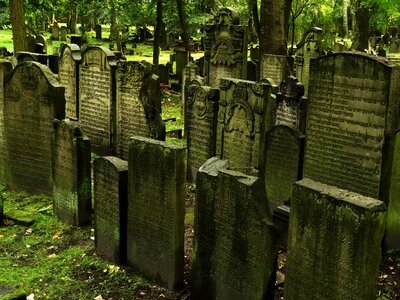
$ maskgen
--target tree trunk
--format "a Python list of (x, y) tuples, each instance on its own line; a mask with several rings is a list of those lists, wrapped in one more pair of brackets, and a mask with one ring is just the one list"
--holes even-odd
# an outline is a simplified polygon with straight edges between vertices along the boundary
[(110, 40), (115, 41), (117, 46), (117, 50), (120, 51), (122, 51), (122, 47), (120, 39), (118, 27), (116, 19), (116, 15), (115, 2), (114, 0), (111, 0), (109, 1), (110, 5), (111, 22), (110, 33)]
[(182, 30), (182, 37), (185, 47), (186, 50), (188, 54), (188, 57), (190, 57), (190, 45), (188, 31), (187, 23), (186, 18), (186, 13), (185, 13), (183, 0), (177, 0), (177, 5), (179, 18)]
[(11, 19), (13, 38), (14, 53), (21, 51), (27, 51), (28, 47), (26, 35), (25, 22), (24, 13), (23, 0), (9, 0), (10, 17)]
[(157, 0), (157, 12), (155, 32), (154, 36), (153, 49), (153, 63), (156, 75), (157, 73), (158, 75), (159, 58), (160, 50), (161, 28), (163, 25), (163, 1), (161, 0)]
[(254, 26), (256, 31), (258, 41), (259, 39), (260, 41), (261, 32), (259, 16), (258, 9), (257, 0), (249, 0), (249, 6), (251, 13)]
[(348, 25), (349, 27), (348, 20), (348, 16), (349, 0), (343, 0), (343, 37), (346, 38), (348, 37)]
[(77, 9), (76, 5), (75, 0), (70, 0), (70, 14), (68, 22), (68, 28), (69, 28), (71, 33), (74, 34), (76, 33), (77, 23)]
[(361, 51), (368, 50), (369, 28), (369, 11), (368, 7), (362, 5), (361, 0), (355, 0), (353, 5), (354, 9), (354, 34), (352, 47), (354, 50)]

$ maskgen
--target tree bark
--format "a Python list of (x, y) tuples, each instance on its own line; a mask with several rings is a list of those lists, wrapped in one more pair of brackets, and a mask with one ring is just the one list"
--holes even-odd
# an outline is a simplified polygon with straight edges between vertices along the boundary
[(116, 42), (117, 48), (118, 51), (122, 51), (122, 47), (119, 34), (119, 31), (116, 19), (116, 15), (115, 2), (114, 0), (111, 0), (109, 1), (110, 5), (111, 22), (110, 31), (110, 40), (112, 40)]
[(26, 35), (25, 22), (24, 13), (23, 0), (9, 0), (10, 17), (11, 19), (13, 38), (13, 45), (14, 53), (21, 51), (27, 51), (28, 49), (27, 39)]
[(354, 8), (354, 34), (352, 47), (354, 50), (361, 51), (368, 50), (369, 30), (369, 8), (363, 5), (361, 0), (354, 0), (353, 6)]
[(75, 0), (70, 0), (70, 14), (68, 22), (68, 28), (69, 28), (71, 33), (75, 34), (76, 33), (77, 23), (77, 9), (76, 5)]
[(160, 50), (161, 28), (163, 25), (163, 2), (162, 0), (158, 0), (157, 3), (157, 14), (155, 32), (154, 36), (153, 49), (153, 63), (156, 75), (157, 73), (158, 75), (159, 58)]
[(348, 37), (348, 32), (349, 34), (348, 28), (349, 24), (348, 23), (348, 14), (349, 0), (343, 0), (343, 37), (346, 38)]
[(181, 26), (182, 32), (182, 37), (185, 47), (186, 50), (188, 54), (188, 58), (190, 55), (190, 45), (188, 32), (188, 28), (186, 18), (186, 13), (185, 13), (183, 0), (177, 0), (177, 5), (179, 18)]
[(249, 0), (249, 6), (251, 13), (253, 22), (257, 35), (257, 39), (260, 40), (261, 32), (259, 16), (258, 9), (257, 0)]

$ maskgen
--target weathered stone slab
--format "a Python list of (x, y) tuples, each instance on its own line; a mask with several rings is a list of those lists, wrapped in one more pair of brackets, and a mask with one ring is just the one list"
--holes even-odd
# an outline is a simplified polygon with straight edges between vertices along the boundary
[(381, 242), (384, 231), (386, 215), (386, 207), (383, 202), (335, 187), (319, 183), (310, 179), (304, 179), (295, 184), (291, 200), (291, 207), (288, 248), (286, 263), (285, 282), (285, 299), (289, 300), (328, 299), (376, 299), (377, 281), (381, 255)]
[(141, 137), (133, 137), (129, 147), (128, 210), (128, 225), (127, 260), (129, 264), (146, 276), (169, 288), (175, 287), (183, 281), (184, 251), (185, 179), (186, 170), (185, 159), (185, 148), (163, 142)]
[(58, 77), (61, 85), (65, 87), (66, 109), (66, 117), (78, 119), (79, 117), (78, 113), (79, 105), (79, 95), (78, 91), (79, 81), (79, 64), (82, 58), (80, 49), (78, 45), (74, 44), (63, 44), (63, 45), (60, 51), (60, 56), (58, 64), (59, 72)]
[(236, 79), (229, 79), (223, 78), (220, 84), (220, 96), (218, 116), (217, 141), (217, 156), (221, 158), (229, 161), (230, 168), (240, 171), (246, 174), (256, 174), (260, 166), (260, 149), (264, 149), (264, 142), (265, 132), (272, 126), (274, 109), (270, 95), (271, 93), (271, 86), (265, 83), (248, 81)]
[(62, 26), (60, 29), (60, 40), (62, 41), (66, 41), (67, 39), (67, 28), (66, 26)]
[(289, 200), (291, 193), (293, 183), (301, 179), (303, 146), (304, 136), (296, 129), (283, 125), (278, 125), (269, 130), (266, 135), (265, 142), (264, 162), (261, 174), (265, 181), (266, 194), (271, 208), (274, 209), (278, 206), (283, 204)]
[(116, 157), (109, 156), (95, 159), (94, 164), (94, 187), (95, 231), (95, 245), (97, 253), (108, 258), (113, 262), (118, 264), (122, 264), (126, 262), (127, 232), (127, 216), (128, 172), (128, 162)]
[(161, 102), (159, 88), (159, 81), (157, 76), (152, 73), (153, 65), (144, 61), (140, 62), (131, 62), (119, 63), (116, 73), (117, 100), (116, 111), (117, 130), (116, 139), (116, 154), (122, 158), (127, 159), (128, 155), (128, 145), (131, 136), (141, 136), (161, 140), (165, 140), (165, 126), (161, 117)]
[(261, 58), (260, 67), (260, 78), (268, 78), (272, 79), (275, 84), (279, 85), (284, 79), (288, 74), (290, 69), (288, 65), (289, 64), (287, 56), (279, 55), (264, 54)]
[(204, 61), (205, 66), (204, 75), (206, 84), (214, 88), (218, 88), (220, 78), (224, 77), (237, 78), (246, 78), (247, 65), (247, 50), (248, 40), (247, 27), (239, 25), (240, 20), (238, 14), (229, 8), (223, 7), (214, 18), (211, 24), (204, 25), (204, 46), (205, 50)]
[(102, 26), (99, 24), (98, 23), (95, 27), (96, 37), (97, 40), (102, 40)]
[(4, 116), (6, 148), (6, 169), (7, 184), (10, 189), (18, 191), (23, 191), (33, 194), (39, 193), (52, 194), (53, 190), (52, 173), (52, 135), (53, 127), (51, 122), (55, 119), (65, 119), (65, 106), (64, 89), (55, 77), (47, 67), (35, 62), (26, 62), (18, 65), (5, 81), (5, 95)]
[(217, 114), (218, 110), (219, 90), (207, 86), (189, 85), (187, 89), (185, 116), (185, 132), (187, 140), (187, 155), (188, 179), (195, 180), (197, 171), (206, 160), (216, 155)]
[(56, 24), (51, 27), (51, 39), (54, 40), (59, 40), (60, 33), (60, 29), (58, 25)]
[(53, 146), (53, 203), (54, 211), (60, 219), (67, 222), (72, 225), (82, 226), (90, 223), (92, 207), (91, 202), (91, 156), (90, 141), (83, 133), (77, 121), (71, 121), (66, 119), (61, 121), (54, 121)]
[(272, 299), (278, 246), (276, 230), (272, 223), (267, 200), (264, 192), (262, 180), (245, 174), (227, 169), (228, 163), (215, 157), (209, 160), (201, 167), (197, 176), (196, 191), (195, 224), (193, 247), (192, 286), (191, 299), (238, 299)]
[(82, 61), (79, 68), (79, 119), (85, 132), (91, 140), (92, 151), (97, 154), (102, 155), (111, 153), (112, 145), (112, 124), (113, 120), (112, 111), (112, 107), (115, 106), (115, 70), (117, 62), (116, 58), (113, 52), (103, 47), (89, 46), (82, 52)]

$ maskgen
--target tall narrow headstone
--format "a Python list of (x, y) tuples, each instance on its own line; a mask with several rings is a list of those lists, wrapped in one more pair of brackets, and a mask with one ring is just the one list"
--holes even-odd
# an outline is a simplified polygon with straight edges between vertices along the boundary
[(95, 221), (95, 245), (97, 253), (104, 256), (113, 262), (119, 264), (126, 263), (127, 248), (127, 216), (128, 166), (128, 162), (116, 157), (107, 156), (109, 157), (99, 157), (94, 160), (94, 199)]
[(128, 229), (127, 259), (128, 263), (144, 275), (169, 288), (174, 288), (183, 281), (184, 250), (185, 178), (185, 148), (167, 143), (139, 137), (133, 137), (129, 146), (128, 210)]
[(217, 137), (217, 154), (220, 158), (228, 160), (231, 168), (247, 174), (255, 175), (260, 166), (260, 149), (264, 149), (264, 142), (265, 132), (273, 125), (273, 113), (274, 109), (270, 95), (271, 93), (271, 86), (265, 83), (248, 81), (236, 79), (227, 79), (223, 78), (220, 84), (220, 96), (218, 116)]
[(97, 40), (102, 40), (102, 26), (99, 24), (98, 23), (95, 27), (96, 37)]
[(279, 85), (283, 81), (285, 77), (289, 75), (290, 65), (290, 57), (283, 55), (279, 55), (265, 54), (259, 59), (261, 60), (260, 65), (260, 79), (267, 78), (272, 79), (275, 84)]
[(196, 199), (193, 248), (193, 256), (191, 292), (192, 299), (228, 299), (232, 300), (249, 299), (259, 300), (264, 299), (273, 299), (273, 289), (275, 282), (276, 261), (278, 249), (276, 229), (272, 223), (267, 200), (264, 192), (262, 180), (257, 177), (249, 176), (236, 171), (229, 170), (226, 162), (214, 157), (207, 161), (199, 170), (196, 183)]
[(54, 121), (53, 146), (53, 204), (54, 210), (61, 220), (65, 221), (72, 225), (82, 226), (90, 223), (92, 206), (91, 205), (91, 160), (90, 141), (83, 133), (77, 121), (71, 121), (67, 119), (59, 121), (59, 120)]
[[(199, 70), (198, 66), (194, 63), (190, 62), (184, 67), (182, 75), (182, 90), (181, 95), (182, 103), (182, 107), (185, 108), (185, 96), (188, 92), (186, 90), (192, 80), (196, 78), (199, 74)], [(183, 120), (185, 118), (184, 109), (181, 110), (183, 116)]]
[(219, 90), (207, 86), (189, 85), (187, 89), (185, 115), (185, 132), (187, 140), (187, 156), (188, 178), (190, 180), (195, 180), (197, 172), (201, 165), (210, 158), (216, 155), (216, 144), (217, 124), (218, 110)]
[(26, 62), (17, 65), (5, 82), (5, 96), (4, 115), (6, 146), (6, 169), (7, 184), (10, 189), (27, 192), (33, 194), (39, 193), (52, 194), (53, 190), (52, 171), (52, 135), (53, 129), (52, 120), (65, 118), (65, 106), (64, 89), (56, 78), (46, 66), (35, 62)]
[(57, 41), (59, 40), (60, 30), (59, 26), (56, 24), (51, 27), (51, 39), (53, 40), (57, 40)]
[(41, 44), (43, 45), (43, 49), (44, 53), (47, 53), (47, 43), (46, 39), (44, 35), (39, 34), (39, 35), (36, 36), (36, 40), (35, 43), (37, 44)]
[(115, 70), (117, 62), (114, 54), (105, 47), (89, 46), (82, 52), (82, 60), (79, 69), (79, 119), (85, 132), (91, 140), (92, 151), (100, 155), (108, 154), (112, 152), (112, 132), (114, 128), (115, 116), (113, 112), (115, 113)]
[(212, 21), (212, 23), (204, 26), (205, 36), (204, 35), (205, 59), (205, 74), (206, 84), (214, 88), (218, 88), (219, 84), (219, 79), (223, 77), (236, 78), (246, 78), (247, 65), (247, 27), (239, 25), (239, 18), (236, 12), (228, 8), (222, 8)]
[(78, 45), (72, 44), (63, 44), (60, 53), (60, 57), (58, 62), (59, 68), (59, 72), (58, 77), (61, 85), (65, 87), (66, 109), (66, 117), (68, 118), (79, 119), (78, 107), (79, 109), (79, 93), (78, 89), (79, 85), (79, 64), (82, 58), (80, 49)]
[(60, 40), (62, 41), (66, 41), (67, 39), (67, 28), (66, 26), (62, 26), (60, 29)]
[(162, 120), (160, 111), (161, 103), (158, 77), (153, 72), (153, 65), (144, 61), (140, 62), (128, 62), (119, 64), (116, 73), (117, 104), (116, 119), (117, 126), (116, 143), (116, 154), (122, 158), (127, 159), (128, 155), (128, 145), (131, 136), (141, 136), (161, 140), (165, 140), (165, 126)]
[(304, 179), (295, 184), (291, 200), (291, 213), (290, 217), (288, 249), (286, 260), (285, 283), (285, 300), (331, 299), (376, 299), (377, 283), (381, 254), (381, 242), (384, 231), (386, 215), (386, 207), (383, 202), (335, 187), (327, 185), (308, 179)]

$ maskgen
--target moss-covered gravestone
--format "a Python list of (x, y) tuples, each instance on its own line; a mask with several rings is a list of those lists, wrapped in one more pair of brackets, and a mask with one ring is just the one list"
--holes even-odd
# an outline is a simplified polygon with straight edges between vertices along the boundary
[(200, 169), (197, 175), (196, 189), (195, 226), (194, 232), (192, 276), (191, 285), (192, 289), (191, 294), (192, 299), (224, 299), (228, 300), (257, 299), (272, 299), (278, 246), (277, 239), (277, 231), (273, 225), (266, 197), (261, 179), (238, 172), (227, 169), (227, 162), (214, 157), (208, 160)]
[(184, 147), (173, 145), (158, 141), (140, 137), (132, 137), (129, 147), (128, 210), (128, 234), (127, 255), (128, 263), (144, 275), (156, 281), (161, 285), (171, 288), (175, 287), (183, 280), (184, 250), (185, 180), (186, 169), (185, 160), (186, 151)]
[(17, 65), (5, 82), (5, 95), (4, 116), (6, 147), (6, 182), (9, 188), (18, 191), (23, 191), (33, 194), (41, 193), (46, 194), (52, 194), (53, 190), (52, 169), (52, 145), (53, 119), (65, 119), (65, 106), (64, 89), (59, 83), (56, 78), (47, 67), (36, 62), (26, 62)]
[(95, 159), (94, 164), (94, 185), (95, 231), (95, 242), (96, 252), (101, 255), (106, 257), (115, 263), (122, 264), (126, 262), (127, 228), (127, 196), (128, 162), (116, 157), (108, 156)]
[(91, 158), (90, 141), (83, 133), (77, 121), (71, 121), (66, 119), (61, 121), (54, 121), (53, 145), (53, 204), (56, 214), (63, 220), (70, 224), (80, 226), (90, 223), (91, 217)]
[(381, 242), (384, 232), (386, 216), (386, 207), (384, 203), (378, 200), (314, 181), (310, 179), (303, 179), (295, 184), (291, 200), (291, 208), (285, 278), (285, 300), (333, 299), (376, 299), (377, 281), (381, 256)]

